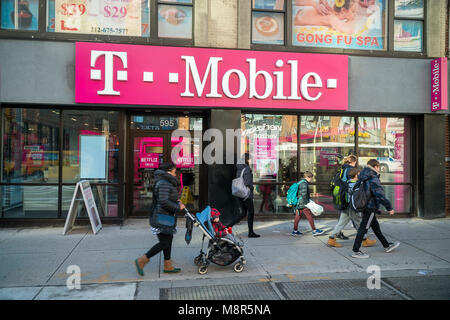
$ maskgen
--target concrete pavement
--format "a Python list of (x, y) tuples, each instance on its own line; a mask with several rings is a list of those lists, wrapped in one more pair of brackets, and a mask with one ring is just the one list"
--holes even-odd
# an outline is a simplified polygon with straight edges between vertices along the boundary
[[(341, 287), (349, 286), (355, 288), (353, 299), (428, 299), (450, 299), (450, 219), (424, 220), (414, 218), (402, 219), (380, 219), (382, 231), (389, 241), (401, 241), (401, 246), (392, 253), (386, 254), (378, 241), (375, 247), (361, 249), (370, 255), (370, 259), (354, 259), (350, 257), (355, 231), (349, 224), (344, 232), (351, 240), (341, 241), (343, 248), (326, 247), (327, 235), (312, 237), (307, 221), (301, 221), (299, 230), (305, 233), (301, 236), (291, 237), (292, 221), (263, 221), (255, 223), (255, 231), (263, 237), (249, 239), (246, 235), (246, 220), (234, 227), (234, 231), (243, 242), (247, 264), (243, 273), (234, 273), (232, 266), (222, 267), (210, 264), (207, 275), (199, 275), (193, 261), (200, 249), (202, 232), (194, 227), (192, 242), (187, 246), (184, 240), (184, 219), (179, 220), (179, 227), (173, 243), (172, 257), (176, 265), (183, 269), (179, 274), (163, 274), (162, 255), (155, 256), (145, 268), (145, 277), (138, 276), (133, 263), (134, 259), (146, 252), (157, 240), (150, 232), (147, 219), (129, 219), (121, 226), (106, 226), (95, 236), (89, 227), (77, 227), (66, 236), (62, 235), (62, 227), (0, 229), (0, 299), (52, 300), (57, 299), (111, 299), (115, 300), (150, 299), (200, 299), (224, 297), (246, 299), (303, 299), (304, 286), (310, 283), (316, 288), (323, 288), (310, 298), (339, 299), (353, 298), (337, 294)], [(383, 290), (376, 294), (365, 288), (368, 276), (367, 268), (373, 265), (380, 266)], [(65, 284), (72, 274), (67, 272), (69, 266), (79, 266), (81, 273), (81, 290), (69, 290)], [(330, 230), (338, 221), (327, 219), (316, 219), (316, 226)]]

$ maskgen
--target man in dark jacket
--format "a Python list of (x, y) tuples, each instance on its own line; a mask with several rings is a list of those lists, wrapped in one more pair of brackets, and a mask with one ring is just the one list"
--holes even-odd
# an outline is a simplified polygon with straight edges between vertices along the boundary
[[(150, 216), (151, 231), (158, 236), (159, 242), (149, 250), (146, 254), (135, 260), (135, 264), (139, 275), (144, 276), (143, 268), (150, 260), (151, 257), (163, 250), (164, 258), (164, 273), (173, 273), (180, 272), (181, 269), (172, 267), (171, 252), (173, 236), (176, 232), (176, 215), (179, 211), (186, 207), (179, 200), (178, 182), (176, 178), (176, 166), (172, 163), (163, 163), (160, 168), (154, 172), (155, 183), (153, 188), (154, 202)], [(158, 214), (170, 216), (174, 216), (175, 222), (173, 225), (164, 225), (158, 222)]]
[(385, 249), (385, 252), (390, 252), (399, 246), (401, 242), (392, 243), (388, 242), (382, 233), (376, 217), (376, 213), (380, 213), (379, 206), (383, 205), (389, 213), (390, 215), (394, 215), (394, 211), (390, 202), (386, 197), (379, 178), (380, 176), (380, 164), (375, 158), (368, 161), (367, 165), (360, 174), (359, 179), (360, 180), (367, 184), (371, 192), (371, 197), (367, 205), (367, 207), (362, 214), (362, 220), (354, 243), (352, 257), (355, 258), (368, 258), (368, 255), (360, 251), (361, 244), (364, 236), (370, 227), (371, 227), (373, 231), (382, 244)]
[(257, 234), (253, 231), (254, 211), (254, 205), (253, 201), (254, 197), (254, 193), (253, 176), (252, 171), (249, 165), (250, 163), (250, 157), (249, 153), (245, 153), (244, 158), (246, 164), (237, 164), (236, 168), (237, 170), (236, 177), (240, 176), (243, 170), (245, 170), (243, 176), (245, 186), (246, 186), (250, 189), (250, 193), (248, 197), (244, 199), (239, 198), (240, 202), (243, 212), (241, 219), (247, 215), (248, 227), (248, 238), (256, 238), (261, 236)]

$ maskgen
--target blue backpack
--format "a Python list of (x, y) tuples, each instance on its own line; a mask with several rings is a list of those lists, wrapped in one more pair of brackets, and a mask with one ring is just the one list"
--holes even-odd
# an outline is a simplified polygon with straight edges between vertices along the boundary
[(304, 180), (300, 180), (302, 181), (295, 183), (288, 189), (287, 194), (286, 201), (287, 199), (287, 206), (289, 207), (296, 206), (299, 200), (297, 196), (298, 192), (299, 183), (304, 182)]

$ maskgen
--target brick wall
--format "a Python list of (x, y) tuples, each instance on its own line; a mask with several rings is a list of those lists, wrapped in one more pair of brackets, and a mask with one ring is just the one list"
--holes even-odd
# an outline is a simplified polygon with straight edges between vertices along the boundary
[[(446, 215), (450, 217), (450, 161), (446, 161), (446, 189), (445, 193), (446, 203)], [(450, 116), (447, 116), (446, 119), (446, 158), (447, 160), (450, 156), (450, 127), (449, 120)]]

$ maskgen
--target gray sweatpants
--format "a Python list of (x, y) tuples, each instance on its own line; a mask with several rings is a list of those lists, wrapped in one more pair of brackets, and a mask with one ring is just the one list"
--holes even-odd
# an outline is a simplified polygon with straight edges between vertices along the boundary
[(341, 232), (350, 221), (353, 221), (354, 226), (358, 231), (362, 218), (361, 213), (360, 213), (353, 211), (350, 207), (345, 210), (341, 211), (339, 220), (337, 224), (331, 234), (331, 237), (334, 237)]

